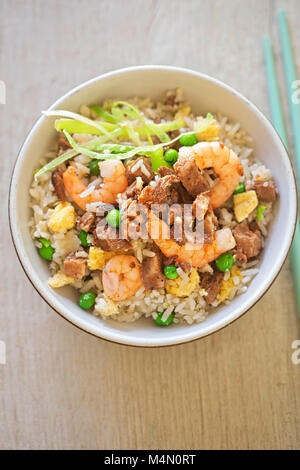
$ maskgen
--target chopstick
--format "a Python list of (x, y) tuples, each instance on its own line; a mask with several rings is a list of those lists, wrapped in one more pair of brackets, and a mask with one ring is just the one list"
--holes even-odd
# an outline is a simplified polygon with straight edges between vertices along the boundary
[(288, 145), (286, 129), (284, 121), (283, 112), (280, 97), (278, 84), (274, 60), (271, 43), (269, 37), (265, 36), (264, 39), (264, 50), (268, 83), (269, 97), (271, 112), (272, 122), (274, 126), (281, 138), (286, 148), (288, 149)]
[(281, 39), (282, 51), (288, 96), (293, 132), (294, 144), (298, 177), (300, 180), (300, 99), (298, 103), (295, 94), (297, 83), (297, 76), (289, 32), (285, 12), (280, 9), (278, 14), (279, 20), (279, 27)]
[[(282, 108), (280, 97), (278, 84), (272, 49), (269, 37), (264, 37), (264, 51), (267, 75), (267, 79), (272, 121), (274, 126), (282, 140), (287, 150), (288, 150), (288, 143)], [(294, 282), (294, 289), (296, 297), (298, 316), (300, 321), (300, 240), (300, 228), (299, 219), (297, 219), (295, 235), (291, 250), (291, 259)], [(291, 68), (290, 66), (292, 57), (289, 53), (289, 59), (286, 59), (289, 72), (289, 76), (288, 83), (290, 83), (290, 78), (296, 76), (291, 73)], [(284, 39), (285, 45), (283, 52), (286, 58), (287, 47), (285, 46), (291, 42), (286, 43), (286, 33), (284, 33), (285, 41)], [(300, 168), (300, 139), (299, 141), (299, 151), (298, 156), (299, 164), (297, 165), (298, 171)], [(290, 87), (291, 93), (289, 93), (290, 100), (292, 103), (292, 92), (295, 90)], [(297, 117), (294, 121), (297, 127)], [(298, 131), (300, 136), (300, 126)], [(281, 11), (280, 13), (280, 19), (282, 16)], [(292, 51), (289, 46), (289, 51)]]

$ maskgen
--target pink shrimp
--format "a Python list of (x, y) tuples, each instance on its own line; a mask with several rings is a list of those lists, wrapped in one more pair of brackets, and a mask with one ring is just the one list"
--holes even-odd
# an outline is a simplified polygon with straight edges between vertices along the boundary
[(81, 195), (87, 188), (76, 174), (76, 170), (73, 166), (69, 166), (63, 174), (63, 181), (65, 189), (68, 194), (72, 199), (81, 209), (86, 210), (86, 204), (101, 201), (110, 204), (114, 204), (116, 201), (117, 194), (122, 193), (127, 188), (128, 184), (125, 174), (125, 166), (118, 160), (107, 160), (99, 164), (101, 175), (103, 178), (103, 182), (100, 189), (96, 189), (91, 193), (83, 197)]
[(174, 167), (176, 171), (180, 171), (181, 167), (185, 164), (187, 160), (194, 160), (196, 164), (201, 170), (212, 167), (219, 178), (219, 182), (211, 190), (211, 195), (210, 202), (213, 209), (215, 209), (222, 205), (233, 193), (237, 186), (243, 173), (243, 169), (237, 156), (230, 148), (219, 142), (200, 142), (195, 145), (190, 147), (182, 147), (179, 152), (179, 157)]
[(109, 203), (112, 204), (116, 202), (117, 194), (121, 193), (125, 191), (128, 185), (127, 179), (125, 175), (125, 168), (122, 162), (118, 160), (107, 160), (99, 163), (100, 171), (101, 175), (103, 179), (103, 184), (99, 190), (100, 200), (105, 203)]
[(134, 295), (141, 287), (143, 283), (142, 278), (141, 265), (135, 257), (130, 255), (117, 255), (110, 259), (105, 266), (102, 273), (102, 280), (104, 291), (107, 297), (117, 301), (124, 300)]
[(148, 216), (148, 231), (150, 236), (166, 257), (170, 258), (175, 257), (178, 262), (186, 262), (195, 267), (200, 268), (216, 259), (219, 255), (232, 249), (233, 249), (236, 243), (230, 228), (227, 227), (217, 231), (214, 240), (211, 244), (195, 243), (188, 242), (183, 245), (179, 245), (175, 240), (169, 238), (169, 228), (165, 222), (160, 219), (149, 209)]

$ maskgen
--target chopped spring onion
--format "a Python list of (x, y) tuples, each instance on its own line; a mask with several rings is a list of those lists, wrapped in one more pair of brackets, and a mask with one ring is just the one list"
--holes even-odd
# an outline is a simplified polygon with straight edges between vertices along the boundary
[[(52, 170), (66, 161), (76, 156), (79, 152), (73, 149), (67, 151), (48, 163), (38, 170), (36, 170), (34, 174), (36, 178), (45, 173)], [(84, 147), (88, 149), (98, 145), (100, 146), (111, 138), (107, 136), (100, 136), (88, 142)], [(120, 136), (122, 133), (122, 129), (117, 129), (111, 133), (116, 137)]]
[(260, 221), (261, 221), (263, 216), (263, 212), (266, 210), (266, 206), (260, 205), (259, 207), (258, 205), (257, 212), (257, 220)]
[(106, 111), (98, 105), (93, 105), (89, 108), (93, 111), (100, 117), (111, 123), (116, 123), (120, 122), (120, 119)]
[(35, 179), (41, 175), (48, 172), (52, 170), (66, 161), (72, 158), (78, 154), (79, 153), (74, 150), (68, 150), (68, 151), (62, 154), (53, 160), (52, 160), (48, 163), (38, 170), (35, 171), (34, 174)]
[(171, 163), (167, 162), (164, 158), (164, 153), (163, 148), (161, 145), (155, 152), (154, 150), (150, 156), (151, 158), (152, 168), (155, 173), (157, 173), (159, 167), (172, 167)]
[(165, 143), (170, 141), (171, 140), (167, 133), (158, 126), (160, 125), (158, 125), (153, 122), (149, 120), (147, 120), (146, 123), (146, 125), (151, 132), (151, 134), (153, 134), (157, 136), (160, 140), (160, 141)]
[[(153, 160), (152, 165), (155, 172), (159, 166), (170, 166), (163, 158), (163, 149), (164, 143), (153, 145), (134, 147), (130, 151), (123, 153), (123, 151), (116, 153), (116, 147), (115, 144), (106, 144), (104, 142), (110, 138), (106, 136), (101, 136), (93, 139), (84, 145), (77, 144), (71, 136), (65, 130), (65, 136), (72, 146), (73, 150), (69, 150), (53, 160), (35, 172), (35, 178), (36, 178), (45, 173), (52, 170), (66, 161), (78, 154), (83, 154), (93, 159), (105, 160), (108, 159), (115, 159), (124, 160), (132, 157), (138, 154), (142, 154), (152, 157), (153, 155)], [(193, 131), (181, 134), (168, 143), (171, 144), (179, 139), (183, 135), (193, 134)], [(102, 151), (107, 150), (111, 150), (112, 145), (115, 147), (111, 153), (98, 153), (91, 150), (94, 149)], [(115, 137), (121, 135), (122, 131), (121, 129), (117, 129), (112, 133)]]
[(57, 110), (51, 111), (52, 110), (48, 111), (44, 111), (41, 113), (48, 117), (51, 116), (57, 116), (74, 119), (86, 124), (99, 130), (105, 135), (109, 135), (110, 134), (108, 130), (99, 122), (101, 121), (94, 121), (79, 114), (73, 112), (61, 110)]
[[(93, 125), (87, 124), (75, 119), (62, 118), (55, 121), (55, 129), (59, 132), (65, 130), (71, 134), (80, 134), (103, 135), (102, 131)], [(181, 119), (176, 121), (157, 124), (151, 122), (152, 134), (161, 135), (161, 136), (171, 131), (180, 129), (184, 124)], [(117, 127), (119, 126), (110, 122), (105, 122), (101, 121), (102, 126), (109, 132), (113, 132), (119, 130), (121, 136), (128, 137), (127, 129), (124, 122), (122, 123), (122, 127)], [(137, 126), (135, 129), (139, 136), (143, 137), (147, 135), (145, 129), (141, 127)], [(94, 122), (100, 122), (100, 121), (91, 121)]]
[[(94, 126), (82, 122), (78, 120), (68, 119), (65, 118), (56, 120), (54, 125), (55, 129), (59, 132), (65, 130), (71, 134), (84, 134), (99, 135), (103, 135), (103, 131)], [(106, 122), (101, 125), (106, 129), (107, 132), (111, 132), (117, 128), (116, 124), (106, 123)], [(91, 121), (94, 122), (101, 122), (99, 121)]]
[[(117, 101), (111, 104), (112, 113), (113, 112), (117, 112), (121, 113), (124, 117), (124, 121), (126, 115), (133, 118), (133, 119), (137, 119), (140, 120), (143, 126), (143, 130), (144, 130), (148, 140), (149, 144), (153, 144), (153, 142), (151, 138), (151, 134), (143, 116), (136, 107), (129, 103), (124, 101)], [(123, 106), (122, 110), (120, 110), (119, 106)], [(130, 130), (130, 125), (129, 128)]]
[[(149, 120), (147, 121), (133, 105), (120, 101), (114, 103), (111, 116), (117, 119), (123, 116), (121, 109), (116, 106), (122, 105), (126, 106), (126, 115), (137, 118), (142, 121), (143, 127), (135, 127), (134, 130), (140, 136), (146, 136), (151, 140), (151, 144), (147, 146), (138, 145), (137, 147), (109, 143), (105, 143), (110, 140), (113, 141), (120, 137), (128, 137), (128, 128), (124, 127), (128, 122), (122, 122), (120, 127), (116, 124), (110, 122), (98, 121), (94, 121), (76, 113), (62, 110), (46, 111), (42, 114), (46, 116), (59, 116), (64, 118), (55, 121), (55, 128), (59, 131), (65, 131), (65, 135), (73, 148), (62, 154), (35, 172), (35, 178), (47, 172), (52, 170), (66, 161), (81, 153), (93, 159), (106, 160), (106, 159), (115, 158), (122, 160), (130, 158), (138, 154), (143, 154), (151, 157), (154, 172), (161, 166), (170, 166), (163, 158), (163, 148), (165, 141), (159, 144), (153, 145), (149, 132), (158, 136), (161, 140), (165, 140), (164, 132), (165, 133), (184, 127), (185, 123), (183, 119), (169, 122), (165, 122), (157, 124)], [(92, 139), (84, 145), (80, 145), (69, 135), (76, 133), (86, 133), (94, 135), (101, 134), (100, 136)], [(168, 141), (168, 145), (178, 140), (184, 135), (189, 135), (195, 133), (191, 131), (181, 134), (172, 140)], [(213, 119), (209, 112), (206, 117), (207, 120)], [(205, 122), (203, 129), (208, 125)]]
[[(70, 134), (66, 131), (63, 131), (68, 141), (77, 152), (92, 158), (103, 160), (110, 159), (116, 159), (123, 160), (134, 157), (135, 155), (140, 154), (150, 156), (152, 156), (154, 152), (160, 151), (160, 154), (163, 155), (163, 150), (164, 142), (156, 145), (149, 145), (133, 147), (132, 150), (125, 153), (115, 154), (117, 153), (99, 153), (95, 151), (95, 147), (84, 145), (86, 146), (77, 144)], [(188, 132), (178, 136), (171, 141), (170, 140), (170, 144), (178, 140), (181, 136), (186, 135), (190, 135), (194, 132)], [(168, 166), (162, 156), (162, 166)], [(102, 151), (104, 151), (106, 146), (102, 144)], [(92, 141), (88, 142), (92, 144)]]

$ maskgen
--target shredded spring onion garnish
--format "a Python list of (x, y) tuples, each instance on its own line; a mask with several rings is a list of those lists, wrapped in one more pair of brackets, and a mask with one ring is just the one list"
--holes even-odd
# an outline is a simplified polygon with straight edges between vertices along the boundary
[[(102, 120), (93, 120), (73, 112), (63, 110), (43, 111), (44, 116), (57, 116), (61, 118), (55, 121), (55, 129), (59, 132), (63, 132), (73, 149), (65, 152), (35, 172), (35, 178), (53, 169), (77, 155), (81, 154), (93, 159), (105, 160), (110, 159), (126, 160), (137, 155), (145, 155), (151, 158), (154, 172), (160, 166), (170, 166), (163, 160), (163, 146), (172, 144), (185, 135), (193, 134), (194, 131), (185, 132), (171, 140), (167, 132), (180, 129), (186, 125), (184, 119), (156, 124), (152, 120), (148, 119), (133, 105), (125, 101), (116, 101), (103, 109), (98, 104), (90, 107)], [(85, 144), (79, 144), (71, 134), (86, 134), (96, 136)], [(116, 143), (110, 143), (124, 137), (131, 141), (133, 145), (127, 145)], [(213, 117), (209, 112), (206, 117), (206, 121), (199, 130), (205, 129)], [(151, 136), (155, 135), (162, 142), (154, 145)], [(148, 140), (148, 145), (141, 141), (141, 137)]]
[(60, 110), (56, 110), (54, 111), (44, 111), (41, 113), (48, 117), (51, 116), (59, 116), (68, 118), (75, 119), (81, 122), (96, 128), (103, 134), (105, 135), (109, 135), (109, 133), (105, 127), (99, 122), (101, 121), (94, 121), (79, 114), (68, 111)]

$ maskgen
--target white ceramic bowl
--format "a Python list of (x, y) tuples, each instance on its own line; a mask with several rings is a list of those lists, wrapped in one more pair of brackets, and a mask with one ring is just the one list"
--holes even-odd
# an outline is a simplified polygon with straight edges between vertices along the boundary
[(101, 76), (87, 82), (67, 93), (50, 107), (77, 111), (80, 104), (93, 104), (109, 97), (119, 97), (125, 99), (132, 96), (149, 96), (154, 99), (159, 99), (165, 91), (179, 86), (183, 88), (186, 99), (197, 113), (219, 112), (240, 123), (254, 139), (255, 155), (271, 169), (280, 195), (276, 210), (276, 216), (264, 249), (259, 273), (254, 279), (246, 292), (212, 314), (202, 323), (190, 326), (184, 325), (173, 325), (167, 328), (159, 328), (149, 319), (142, 319), (132, 324), (122, 324), (111, 320), (103, 321), (83, 311), (77, 304), (78, 293), (70, 287), (53, 290), (47, 285), (49, 274), (47, 263), (39, 255), (32, 241), (27, 227), (30, 215), (28, 207), (29, 199), (28, 192), (34, 170), (38, 165), (39, 158), (52, 147), (57, 136), (53, 126), (54, 119), (41, 117), (30, 132), (18, 156), (11, 180), (9, 213), (13, 241), (20, 261), (30, 281), (47, 303), (66, 319), (82, 329), (104, 339), (124, 344), (140, 346), (162, 346), (183, 343), (208, 335), (224, 327), (238, 318), (259, 300), (272, 283), (279, 272), (287, 256), (292, 240), (296, 221), (297, 203), (295, 180), (287, 153), (280, 139), (271, 124), (251, 102), (230, 87), (208, 76), (189, 70), (165, 66), (143, 66), (118, 70)]

